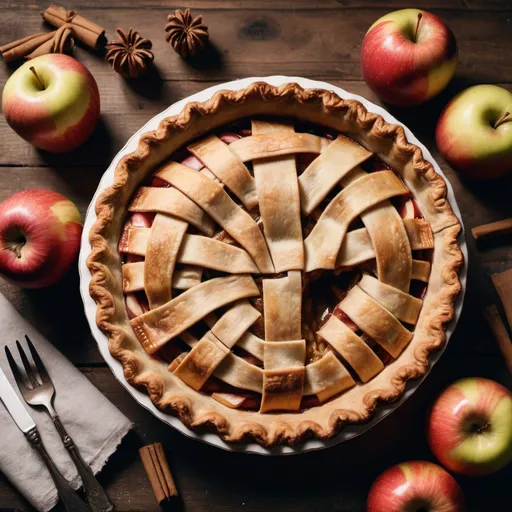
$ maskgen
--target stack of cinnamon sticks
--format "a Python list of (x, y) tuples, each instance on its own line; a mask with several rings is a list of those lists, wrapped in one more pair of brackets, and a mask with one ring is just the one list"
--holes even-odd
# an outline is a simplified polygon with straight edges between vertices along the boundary
[[(508, 369), (512, 374), (512, 343), (505, 324), (502, 319), (497, 306), (493, 304), (484, 308), (484, 316), (489, 326), (495, 337)], [(512, 268), (504, 272), (492, 274), (491, 277), (499, 297), (501, 299), (509, 327), (512, 328)], [(512, 218), (502, 220), (472, 228), (472, 233), (476, 241), (480, 242), (506, 235), (512, 234)]]
[(0, 52), (5, 62), (10, 62), (24, 58), (28, 60), (49, 53), (71, 53), (74, 43), (74, 39), (78, 40), (89, 48), (95, 50), (105, 42), (105, 30), (100, 26), (88, 20), (74, 11), (67, 11), (64, 7), (50, 6), (40, 14), (45, 21), (58, 29), (51, 32), (33, 34), (0, 47)]

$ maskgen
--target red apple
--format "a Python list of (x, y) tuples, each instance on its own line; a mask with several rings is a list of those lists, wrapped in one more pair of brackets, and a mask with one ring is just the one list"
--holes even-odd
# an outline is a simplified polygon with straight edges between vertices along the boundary
[(410, 461), (393, 466), (380, 475), (371, 487), (367, 501), (367, 512), (461, 512), (465, 509), (462, 491), (456, 481), (447, 471), (432, 463), (424, 461)]
[(0, 204), (0, 275), (13, 284), (26, 288), (39, 288), (56, 283), (68, 270), (78, 255), (82, 226), (81, 216), (75, 204), (63, 196), (55, 192), (44, 190), (27, 190), (15, 194)]
[(96, 126), (100, 112), (100, 104), (98, 88), (93, 76), (81, 63), (71, 57), (61, 54), (47, 54), (28, 61), (13, 73), (6, 83), (2, 95), (2, 109), (8, 124), (23, 138), (38, 148), (57, 153), (71, 151), (87, 140)]
[(478, 476), (492, 473), (500, 469), (512, 461), (512, 393), (496, 382), (481, 378), (467, 378), (458, 381), (447, 388), (437, 399), (432, 409), (428, 422), (428, 439), (431, 450), (443, 465), (452, 471), (471, 476)]
[(431, 13), (416, 9), (402, 9), (383, 16), (372, 25), (364, 37), (361, 52), (361, 67), (364, 78), (369, 87), (384, 101), (394, 105), (403, 106), (416, 105), (424, 102), (439, 93), (450, 81), (455, 71), (457, 60), (457, 48), (455, 39), (451, 31), (440, 18)]
[(439, 118), (436, 130), (436, 140), (439, 151), (448, 163), (464, 177), (477, 180), (485, 180), (498, 178), (512, 172), (512, 93), (503, 88), (493, 85), (478, 85), (469, 88), (458, 94), (447, 106)]

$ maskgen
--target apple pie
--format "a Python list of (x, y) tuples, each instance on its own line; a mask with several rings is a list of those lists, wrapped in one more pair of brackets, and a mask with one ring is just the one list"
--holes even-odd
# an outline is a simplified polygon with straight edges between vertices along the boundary
[(407, 381), (426, 374), (430, 354), (446, 342), (445, 325), (454, 317), (454, 301), (461, 288), (458, 275), (463, 259), (457, 238), (462, 228), (448, 201), (446, 184), (416, 146), (408, 143), (402, 127), (389, 124), (356, 101), (343, 99), (328, 90), (304, 89), (293, 83), (278, 87), (256, 82), (243, 90), (217, 92), (208, 102), (187, 104), (179, 115), (162, 120), (157, 130), (142, 135), (136, 151), (122, 158), (115, 171), (115, 181), (96, 200), (97, 218), (89, 234), (92, 250), (87, 262), (92, 275), (90, 292), (97, 304), (97, 324), (108, 337), (111, 354), (122, 363), (128, 383), (146, 389), (155, 406), (179, 417), (187, 427), (213, 429), (226, 441), (254, 440), (264, 446), (298, 443), (309, 437), (330, 438), (346, 425), (369, 421), (379, 402), (395, 401), (403, 394)]

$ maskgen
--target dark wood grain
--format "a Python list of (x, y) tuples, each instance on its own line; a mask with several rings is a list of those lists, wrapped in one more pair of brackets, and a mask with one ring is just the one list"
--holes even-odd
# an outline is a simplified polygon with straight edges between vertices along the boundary
[[(511, 379), (481, 313), (485, 273), (502, 271), (512, 267), (512, 239), (477, 249), (469, 232), (470, 227), (512, 216), (512, 178), (482, 185), (464, 181), (446, 165), (436, 150), (433, 134), (438, 115), (450, 98), (462, 88), (475, 83), (498, 83), (512, 91), (512, 2), (508, 0), (418, 0), (413, 6), (434, 11), (447, 21), (458, 40), (460, 61), (456, 77), (445, 92), (426, 105), (412, 109), (387, 108), (427, 146), (453, 186), (466, 228), (470, 256), (466, 301), (458, 327), (443, 356), (412, 398), (365, 435), (327, 450), (297, 457), (271, 458), (228, 453), (187, 438), (163, 424), (136, 403), (104, 364), (87, 325), (78, 289), (79, 278), (76, 267), (57, 286), (42, 290), (25, 291), (1, 281), (0, 291), (112, 401), (134, 422), (134, 429), (100, 475), (119, 511), (159, 511), (136, 451), (142, 445), (160, 440), (165, 446), (184, 502), (178, 509), (196, 512), (217, 511), (323, 512), (328, 511), (364, 512), (367, 492), (376, 475), (391, 464), (408, 459), (433, 459), (425, 441), (424, 422), (430, 402), (443, 388), (458, 377), (480, 375), (512, 386)], [(126, 81), (115, 74), (101, 56), (78, 46), (74, 55), (91, 70), (98, 83), (102, 101), (102, 117), (96, 132), (83, 147), (68, 155), (52, 155), (33, 149), (0, 120), (0, 201), (18, 191), (30, 188), (49, 188), (70, 197), (84, 214), (103, 172), (127, 139), (147, 121), (172, 103), (212, 85), (239, 77), (283, 74), (322, 79), (381, 104), (362, 80), (359, 65), (360, 44), (370, 24), (389, 10), (411, 6), (410, 1), (350, 0), (192, 0), (185, 5), (202, 15), (210, 30), (212, 44), (203, 56), (183, 63), (164, 40), (166, 15), (181, 5), (161, 0), (85, 0), (71, 0), (65, 4), (103, 25), (112, 37), (117, 26), (132, 27), (153, 40), (156, 66), (143, 81)], [(508, 487), (512, 473), (510, 469), (487, 478), (472, 480), (458, 478), (467, 498), (469, 512), (501, 511), (509, 499)], [(48, 4), (33, 1), (5, 0), (0, 4), (1, 44), (45, 29), (38, 12)], [(0, 510), (31, 510), (17, 492), (0, 476)], [(17, 66), (10, 67), (0, 64), (0, 87)]]
[[(288, 8), (292, 9), (315, 10), (325, 9), (334, 10), (341, 10), (358, 8), (377, 7), (389, 10), (412, 7), (408, 0), (314, 0), (245, 0), (236, 2), (232, 0), (192, 0), (182, 4), (171, 3), (166, 0), (139, 0), (136, 5), (147, 8), (164, 8), (171, 12), (178, 8), (183, 9), (187, 7), (193, 10), (193, 14), (205, 13), (212, 9), (231, 9), (243, 7), (244, 10), (267, 10)], [(419, 0), (414, 3), (414, 8), (431, 9), (435, 8), (456, 9), (467, 9), (464, 0)], [(65, 7), (83, 11), (96, 7), (103, 8), (106, 4), (101, 0), (89, 0), (85, 2), (78, 0), (67, 1)], [(128, 8), (133, 7), (133, 3), (128, 0), (114, 0), (109, 2), (108, 9)], [(19, 7), (21, 3), (14, 0), (5, 0), (2, 4), (6, 7)], [(503, 7), (507, 0), (491, 0), (491, 4)], [(27, 9), (40, 10), (40, 6), (31, 2)], [(485, 0), (480, 0), (481, 5)]]
[[(361, 79), (359, 60), (360, 43), (368, 27), (384, 13), (380, 8), (352, 9), (341, 12), (323, 9), (304, 10), (292, 8), (267, 10), (215, 9), (204, 11), (211, 35), (211, 45), (204, 54), (187, 63), (182, 61), (165, 40), (164, 26), (168, 9), (140, 9), (134, 18), (133, 11), (121, 8), (116, 10), (100, 9), (87, 10), (88, 18), (102, 22), (109, 36), (113, 37), (115, 28), (134, 26), (144, 36), (152, 39), (159, 76), (168, 80), (224, 80), (247, 76), (263, 76), (272, 74), (297, 75), (329, 79)], [(506, 14), (465, 10), (448, 10), (439, 12), (452, 29), (458, 41), (460, 52), (459, 72), (463, 75), (470, 75), (476, 80), (499, 82), (512, 74), (512, 61), (507, 58), (507, 49), (512, 43), (512, 34)], [(0, 16), (5, 27), (2, 36), (9, 41), (41, 30), (41, 22), (38, 16), (21, 16), (21, 9), (0, 9)], [(78, 48), (76, 54), (95, 76), (108, 71), (100, 56)]]

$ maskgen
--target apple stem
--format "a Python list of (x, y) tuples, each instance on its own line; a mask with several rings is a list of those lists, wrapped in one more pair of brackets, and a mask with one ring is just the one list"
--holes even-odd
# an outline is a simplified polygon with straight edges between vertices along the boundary
[(494, 129), (496, 129), (502, 124), (507, 121), (510, 115), (510, 112), (506, 112), (496, 123), (495, 122)]
[(414, 42), (417, 42), (418, 32), (420, 24), (422, 17), (422, 13), (418, 13), (417, 20), (417, 21), (414, 38)]
[(485, 423), (487, 424), (482, 425), (478, 424), (474, 424), (473, 427), (473, 431), (478, 434), (480, 434), (486, 430), (490, 427), (490, 422)]
[(9, 244), (7, 248), (13, 252), (14, 252), (18, 259), (22, 257), (21, 251), (25, 244), (25, 241), (24, 241), (17, 242)]
[(43, 91), (44, 89), (45, 91), (45, 86), (42, 80), (41, 79), (33, 66), (32, 66), (29, 68), (35, 76), (39, 83)]

